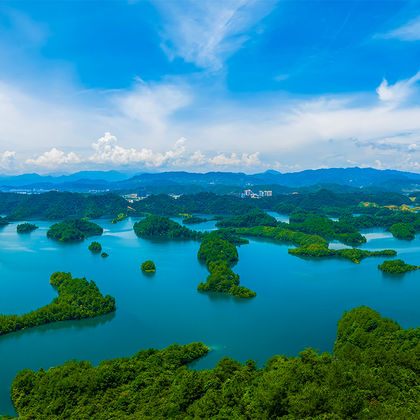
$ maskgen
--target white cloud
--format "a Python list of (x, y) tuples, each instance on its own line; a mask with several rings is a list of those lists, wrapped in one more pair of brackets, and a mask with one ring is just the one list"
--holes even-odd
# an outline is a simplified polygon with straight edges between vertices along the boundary
[(212, 158), (208, 159), (208, 163), (220, 166), (239, 166), (237, 165), (254, 166), (261, 165), (261, 161), (259, 159), (259, 152), (251, 154), (247, 154), (245, 153), (241, 155), (236, 155), (238, 154), (232, 152), (230, 156), (223, 153), (218, 154)]
[(175, 1), (155, 0), (154, 2), (166, 20), (162, 46), (170, 58), (181, 57), (187, 62), (193, 63), (200, 67), (215, 70), (221, 69), (225, 60), (240, 48), (249, 39), (246, 33), (272, 11), (278, 0), (202, 0), (198, 1), (192, 0)]
[(92, 162), (103, 164), (109, 163), (115, 165), (129, 165), (135, 163), (142, 163), (148, 167), (159, 167), (169, 162), (173, 162), (183, 157), (186, 150), (185, 146), (186, 138), (180, 138), (175, 144), (173, 148), (163, 153), (155, 152), (151, 149), (143, 148), (140, 150), (133, 148), (125, 148), (118, 145), (116, 137), (107, 132), (104, 136), (91, 145), (95, 151), (88, 159)]
[(16, 152), (14, 151), (4, 151), (4, 152), (0, 154), (0, 167), (3, 169), (11, 169), (13, 168), (16, 157)]
[(415, 74), (415, 75), (408, 79), (401, 80), (392, 85), (389, 85), (387, 80), (383, 79), (382, 83), (380, 85), (376, 90), (378, 94), (380, 100), (385, 102), (392, 103), (400, 103), (404, 101), (414, 94), (416, 90), (416, 85), (420, 78), (420, 71)]
[(405, 24), (400, 27), (393, 30), (387, 33), (379, 35), (379, 37), (386, 38), (393, 38), (398, 39), (404, 41), (420, 41), (420, 16), (416, 17), (416, 18), (409, 21)]
[(148, 84), (139, 79), (134, 87), (129, 91), (122, 91), (116, 95), (115, 102), (121, 111), (131, 119), (138, 121), (154, 130), (158, 132), (163, 132), (166, 127), (167, 120), (175, 111), (186, 106), (192, 101), (192, 97), (187, 91), (186, 87), (172, 83), (156, 83)]
[(55, 148), (50, 149), (52, 150), (46, 152), (42, 154), (36, 158), (27, 159), (25, 163), (28, 165), (32, 165), (39, 166), (47, 168), (56, 168), (62, 165), (76, 164), (80, 162), (80, 157), (73, 152), (66, 153), (62, 151)]

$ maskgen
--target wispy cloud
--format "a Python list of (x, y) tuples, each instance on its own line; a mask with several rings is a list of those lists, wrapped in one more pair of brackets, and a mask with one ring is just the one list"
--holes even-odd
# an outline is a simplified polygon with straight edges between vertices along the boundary
[(162, 47), (171, 60), (177, 57), (183, 58), (186, 62), (193, 63), (199, 67), (215, 71), (222, 68), (225, 60), (242, 47), (249, 38), (249, 32), (266, 16), (272, 11), (278, 0), (185, 0), (175, 1), (155, 0), (154, 3), (160, 11), (165, 20), (164, 29), (162, 33), (163, 40)]
[(420, 41), (420, 16), (416, 17), (416, 18), (409, 21), (403, 25), (386, 33), (380, 34), (376, 37), (383, 38), (387, 39), (392, 38), (398, 39), (404, 41)]
[(138, 121), (154, 130), (158, 132), (163, 132), (166, 126), (167, 120), (173, 113), (191, 103), (192, 99), (192, 95), (188, 92), (188, 88), (180, 83), (179, 84), (167, 82), (157, 83), (146, 83), (138, 78), (135, 84), (129, 91), (122, 91), (116, 94), (114, 100), (121, 112), (131, 119)]
[(420, 79), (420, 71), (415, 74), (415, 75), (408, 79), (401, 80), (390, 86), (388, 82), (385, 78), (380, 85), (376, 90), (381, 101), (389, 103), (401, 103), (408, 99), (417, 92), (417, 88), (416, 84)]

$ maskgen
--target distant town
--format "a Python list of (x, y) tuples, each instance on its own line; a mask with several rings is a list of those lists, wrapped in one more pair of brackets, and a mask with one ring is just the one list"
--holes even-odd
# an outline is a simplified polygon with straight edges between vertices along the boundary
[(272, 191), (270, 190), (262, 190), (258, 191), (258, 193), (253, 192), (251, 189), (245, 189), (241, 195), (241, 198), (249, 198), (258, 199), (264, 197), (271, 197), (272, 195)]

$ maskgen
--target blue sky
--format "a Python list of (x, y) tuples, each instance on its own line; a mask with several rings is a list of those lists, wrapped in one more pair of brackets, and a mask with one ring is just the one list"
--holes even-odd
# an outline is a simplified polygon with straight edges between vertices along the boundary
[(415, 1), (350, 1), (203, 0), (75, 1), (0, 1), (0, 173), (39, 172), (68, 172), (85, 169), (111, 169), (147, 171), (174, 170), (224, 170), (254, 172), (272, 169), (287, 171), (325, 167), (368, 166), (420, 172), (420, 108), (419, 104), (420, 56), (420, 3)]

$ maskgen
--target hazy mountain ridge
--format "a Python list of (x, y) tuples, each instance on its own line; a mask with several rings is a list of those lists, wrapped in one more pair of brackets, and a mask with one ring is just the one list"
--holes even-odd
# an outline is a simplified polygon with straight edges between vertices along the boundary
[(14, 176), (0, 176), (0, 190), (7, 191), (16, 189), (29, 190), (50, 190), (55, 189), (63, 191), (120, 190), (141, 189), (149, 187), (167, 187), (194, 186), (207, 190), (219, 185), (229, 186), (237, 188), (245, 188), (257, 185), (274, 185), (292, 188), (304, 187), (319, 184), (333, 184), (359, 188), (364, 187), (376, 187), (393, 190), (420, 189), (420, 174), (416, 173), (393, 170), (381, 170), (370, 168), (336, 168), (309, 170), (290, 173), (282, 173), (272, 170), (261, 173), (251, 174), (228, 172), (195, 173), (180, 171), (153, 173), (140, 173), (132, 176), (116, 171), (85, 171), (67, 175), (54, 176), (50, 175), (26, 174)]

